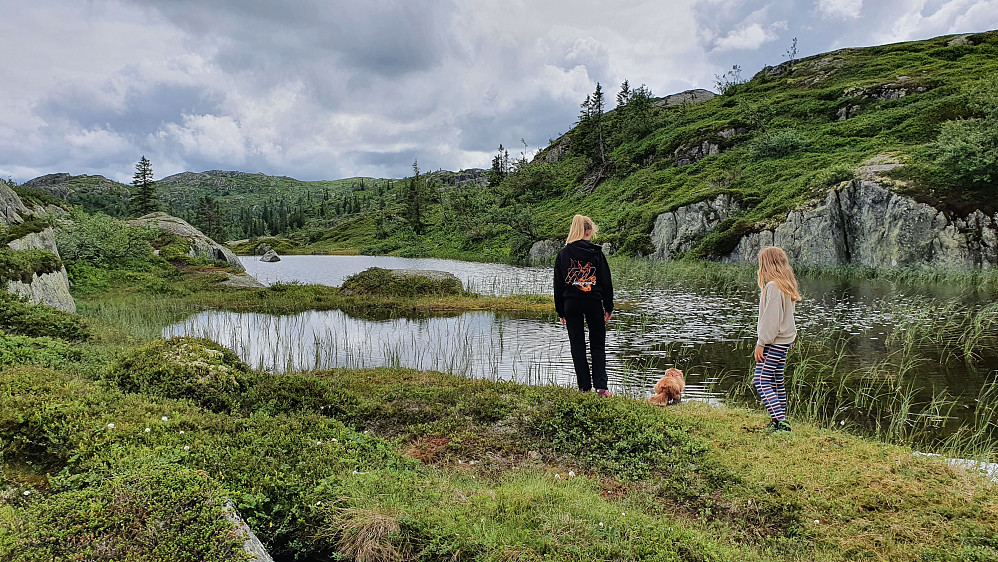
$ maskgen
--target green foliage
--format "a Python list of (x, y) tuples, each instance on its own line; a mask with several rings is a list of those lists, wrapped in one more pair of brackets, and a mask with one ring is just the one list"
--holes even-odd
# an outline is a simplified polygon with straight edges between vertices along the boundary
[(62, 258), (68, 262), (81, 262), (97, 267), (120, 267), (135, 260), (151, 260), (153, 249), (150, 243), (156, 236), (155, 230), (149, 228), (129, 226), (122, 221), (101, 213), (90, 215), (80, 212), (74, 212), (71, 216), (72, 222), (56, 228), (56, 239)]
[(6, 245), (10, 242), (24, 237), (30, 234), (38, 233), (51, 226), (50, 219), (31, 215), (24, 221), (18, 224), (13, 225), (0, 232), (0, 246)]
[(807, 142), (803, 136), (797, 131), (792, 129), (786, 129), (763, 133), (754, 139), (751, 146), (755, 154), (760, 158), (784, 158), (805, 150), (807, 146)]
[(393, 274), (392, 270), (374, 267), (353, 275), (345, 279), (341, 287), (344, 292), (348, 291), (358, 295), (368, 295), (412, 297), (428, 295), (456, 295), (462, 293), (462, 286), (460, 280), (449, 278), (435, 279), (417, 274), (400, 276)]
[(79, 351), (71, 348), (62, 342), (48, 337), (9, 336), (0, 330), (0, 367), (19, 365), (34, 365), (46, 367), (63, 366), (68, 360), (78, 360), (81, 356)]
[(53, 481), (53, 493), (26, 501), (18, 511), (20, 522), (17, 537), (6, 553), (0, 550), (1, 557), (12, 562), (37, 562), (53, 560), (109, 560), (122, 561), (169, 560), (199, 562), (204, 560), (223, 561), (249, 560), (248, 554), (242, 550), (242, 539), (224, 514), (226, 490), (205, 473), (174, 465), (146, 466), (117, 473), (86, 486), (71, 478), (60, 477)]
[(82, 340), (88, 338), (90, 334), (87, 324), (80, 316), (59, 310), (50, 306), (30, 304), (25, 298), (5, 292), (0, 292), (0, 329), (9, 333), (34, 337), (46, 336), (70, 340)]
[(12, 188), (22, 201), (44, 206), (52, 205), (61, 208), (67, 208), (66, 202), (58, 198), (43, 190), (22, 186), (13, 185)]
[(636, 257), (649, 256), (655, 252), (655, 248), (649, 234), (630, 234), (620, 246), (619, 253), (624, 256), (638, 256)]
[(142, 393), (171, 398), (186, 398), (203, 407), (217, 411), (227, 410), (237, 405), (241, 394), (247, 387), (250, 369), (229, 350), (209, 340), (180, 337), (163, 340), (158, 340), (131, 352), (110, 368), (107, 376), (124, 391)]
[(0, 283), (6, 285), (6, 281), (19, 281), (23, 283), (30, 283), (35, 275), (42, 275), (59, 271), (63, 266), (62, 261), (54, 253), (43, 250), (11, 250), (6, 247), (0, 246)]

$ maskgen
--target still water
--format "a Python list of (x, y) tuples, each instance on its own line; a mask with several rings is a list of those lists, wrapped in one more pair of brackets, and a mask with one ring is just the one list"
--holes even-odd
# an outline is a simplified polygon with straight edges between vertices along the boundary
[[(555, 318), (526, 318), (483, 311), (428, 317), (383, 317), (350, 315), (340, 311), (312, 311), (286, 316), (208, 311), (164, 329), (164, 336), (191, 335), (210, 338), (230, 348), (255, 367), (273, 371), (350, 367), (398, 366), (442, 371), (473, 377), (574, 387), (575, 379), (565, 331)], [(732, 295), (703, 287), (638, 287), (624, 279), (615, 279), (616, 285), (629, 287), (617, 292), (617, 300), (628, 304), (616, 313), (607, 330), (608, 372), (611, 390), (634, 396), (649, 396), (656, 380), (670, 367), (677, 366), (687, 374), (687, 398), (721, 402), (734, 381), (751, 371), (757, 303), (754, 287)], [(812, 281), (801, 286), (808, 298), (798, 305), (797, 318), (801, 343), (816, 340), (835, 342), (824, 352), (857, 369), (884, 359), (890, 352), (886, 341), (907, 314), (922, 314), (935, 302), (931, 296), (907, 294), (893, 287)], [(370, 267), (445, 270), (459, 277), (467, 289), (486, 294), (551, 294), (551, 269), (435, 259), (413, 259), (373, 256), (288, 256), (273, 264), (243, 257), (248, 272), (264, 283), (297, 282), (338, 286), (348, 276)], [(955, 399), (971, 403), (991, 375), (988, 369), (968, 369), (963, 362), (934, 363), (917, 370), (918, 390), (927, 400), (942, 391)]]

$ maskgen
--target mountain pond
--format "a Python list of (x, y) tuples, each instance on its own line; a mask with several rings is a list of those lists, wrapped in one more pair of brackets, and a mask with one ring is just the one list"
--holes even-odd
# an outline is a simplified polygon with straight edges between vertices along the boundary
[[(276, 372), (344, 367), (359, 368), (394, 366), (441, 371), (465, 376), (546, 385), (576, 386), (566, 332), (556, 318), (478, 311), (417, 316), (354, 315), (332, 310), (283, 315), (205, 311), (164, 329), (164, 337), (183, 335), (210, 338), (231, 349), (253, 367)], [(908, 400), (929, 405), (918, 413), (926, 428), (958, 425), (943, 421), (973, 417), (978, 399), (994, 381), (998, 357), (978, 357), (974, 362), (911, 338), (906, 345), (900, 333), (934, 314), (951, 314), (954, 299), (966, 299), (967, 312), (986, 304), (978, 295), (934, 294), (899, 288), (889, 283), (804, 279), (800, 285), (805, 298), (797, 307), (798, 343), (788, 359), (788, 376), (798, 366), (806, 367), (803, 377), (832, 377), (802, 383), (820, 403), (820, 385), (867, 385), (855, 393), (853, 408), (871, 408), (859, 403), (861, 393), (908, 393)], [(678, 283), (642, 287), (615, 276), (616, 300), (621, 305), (608, 326), (607, 350), (610, 391), (636, 397), (650, 397), (655, 382), (671, 366), (685, 372), (687, 388), (684, 398), (719, 403), (738, 393), (751, 401), (750, 379), (758, 302), (757, 286), (734, 292)], [(284, 256), (280, 262), (268, 263), (249, 256), (241, 258), (248, 272), (266, 285), (293, 282), (339, 286), (346, 277), (370, 267), (443, 270), (455, 274), (468, 290), (491, 295), (552, 294), (552, 269), (438, 259), (415, 259), (378, 256)], [(841, 395), (836, 403), (820, 404), (833, 421), (850, 419)], [(847, 383), (834, 373), (851, 373)], [(873, 423), (868, 417), (859, 416), (858, 423)]]

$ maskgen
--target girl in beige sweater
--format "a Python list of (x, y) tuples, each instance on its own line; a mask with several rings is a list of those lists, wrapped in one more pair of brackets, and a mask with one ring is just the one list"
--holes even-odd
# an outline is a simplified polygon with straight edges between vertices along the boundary
[(761, 291), (758, 326), (758, 336), (754, 354), (756, 365), (753, 382), (772, 420), (770, 428), (777, 431), (790, 431), (790, 426), (786, 419), (786, 392), (784, 382), (786, 356), (797, 335), (794, 318), (795, 303), (801, 300), (797, 282), (786, 253), (780, 248), (771, 246), (759, 251), (758, 283)]

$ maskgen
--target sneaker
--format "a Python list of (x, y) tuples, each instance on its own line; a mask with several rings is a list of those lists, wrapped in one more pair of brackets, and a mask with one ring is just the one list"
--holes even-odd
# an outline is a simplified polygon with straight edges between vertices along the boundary
[(598, 389), (596, 392), (597, 396), (605, 398), (609, 398), (613, 396), (612, 395), (607, 389)]
[(787, 421), (783, 420), (776, 423), (775, 431), (782, 431), (791, 432), (791, 426)]

